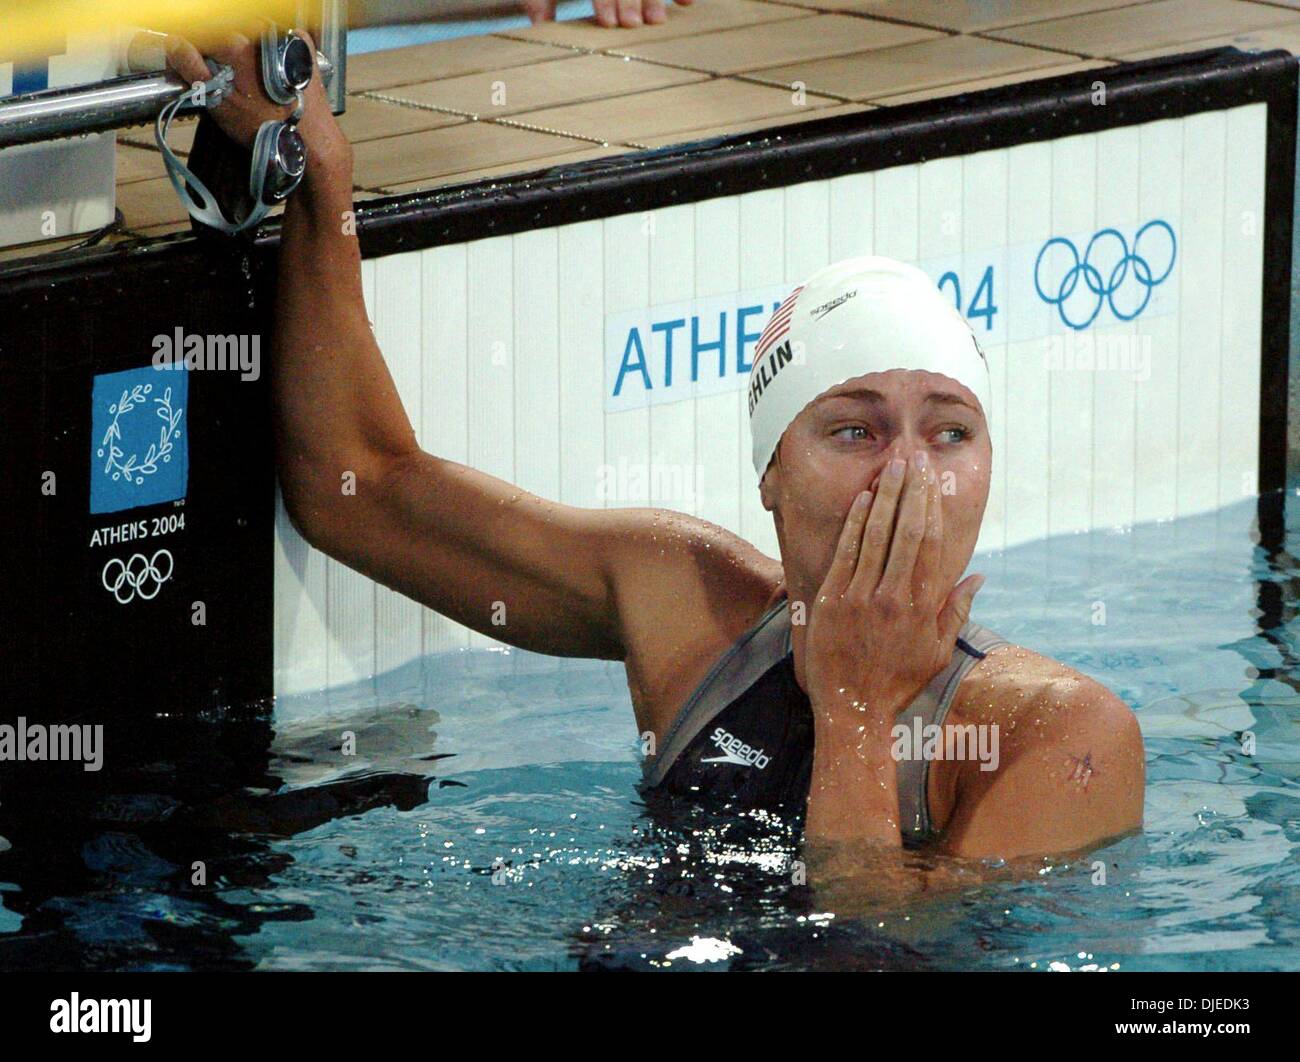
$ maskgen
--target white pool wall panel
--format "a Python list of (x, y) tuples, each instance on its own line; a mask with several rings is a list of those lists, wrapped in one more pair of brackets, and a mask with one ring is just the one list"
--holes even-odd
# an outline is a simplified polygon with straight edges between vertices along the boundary
[[(989, 501), (977, 549), (990, 552), (1047, 536), (1207, 512), (1255, 492), (1258, 474), (1266, 104), (1260, 103), (1091, 133), (366, 260), (362, 271), (368, 313), (422, 447), (538, 493), (577, 506), (664, 505), (715, 521), (776, 556), (773, 522), (758, 500), (741, 375), (698, 395), (610, 411), (609, 323), (681, 303), (711, 306), (734, 295), (790, 288), (829, 261), (856, 254), (884, 254), (957, 276), (969, 309), (981, 276), (995, 278), (989, 301), (998, 311), (973, 322), (991, 369), (993, 461)], [(280, 510), (276, 574), (276, 692), (288, 694), (365, 680), (427, 653), (498, 644), (380, 586), (306, 547)], [(1026, 261), (1052, 236), (1079, 240), (1112, 227), (1129, 237), (1153, 218), (1167, 223), (1178, 239), (1173, 267), (1144, 312), (1125, 322), (1104, 310), (1084, 332), (1074, 333), (1023, 278)], [(1084, 334), (1150, 366), (1131, 370), (1050, 366), (1047, 350), (1066, 350)], [(716, 326), (706, 314), (698, 325), (699, 365), (713, 365)], [(656, 469), (670, 488), (668, 496), (645, 497)], [(685, 372), (691, 360), (678, 352), (674, 372)]]

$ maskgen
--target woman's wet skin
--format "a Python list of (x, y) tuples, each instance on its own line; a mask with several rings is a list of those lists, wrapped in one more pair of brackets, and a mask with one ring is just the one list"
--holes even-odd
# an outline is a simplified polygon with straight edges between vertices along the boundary
[(950, 589), (959, 580), (973, 554), (988, 497), (991, 462), (991, 443), (985, 419), (972, 392), (951, 378), (931, 372), (898, 369), (856, 377), (828, 391), (803, 410), (786, 431), (762, 483), (763, 505), (773, 511), (791, 600), (811, 600), (828, 571), (844, 520), (856, 495), (864, 489), (876, 491), (891, 459), (911, 462), (918, 451), (939, 480), (943, 523), (941, 577)]

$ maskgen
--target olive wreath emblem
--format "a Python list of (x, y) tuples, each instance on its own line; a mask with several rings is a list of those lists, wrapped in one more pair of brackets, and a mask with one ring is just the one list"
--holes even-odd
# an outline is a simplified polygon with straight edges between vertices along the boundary
[(110, 406), (108, 412), (113, 415), (96, 455), (103, 458), (107, 452), (107, 461), (104, 470), (115, 481), (120, 479), (138, 485), (143, 484), (145, 477), (158, 471), (159, 464), (170, 462), (174, 439), (180, 436), (179, 425), (184, 409), (173, 410), (171, 403), (172, 393), (170, 386), (165, 389), (161, 398), (152, 398), (158, 417), (164, 421), (157, 442), (150, 444), (143, 457), (136, 453), (126, 455), (119, 444), (122, 440), (120, 420), (138, 407), (146, 404), (153, 389), (153, 384), (138, 384), (129, 390), (124, 390), (118, 402)]

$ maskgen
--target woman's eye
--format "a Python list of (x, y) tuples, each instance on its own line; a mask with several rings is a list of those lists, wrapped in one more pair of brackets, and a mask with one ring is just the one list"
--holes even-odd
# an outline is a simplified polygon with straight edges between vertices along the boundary
[[(867, 441), (873, 438), (871, 431), (868, 427), (861, 425), (850, 425), (832, 430), (831, 434), (833, 438), (841, 439), (847, 441)], [(972, 433), (970, 429), (958, 426), (943, 429), (938, 433), (943, 442), (956, 443), (964, 441), (970, 437)]]

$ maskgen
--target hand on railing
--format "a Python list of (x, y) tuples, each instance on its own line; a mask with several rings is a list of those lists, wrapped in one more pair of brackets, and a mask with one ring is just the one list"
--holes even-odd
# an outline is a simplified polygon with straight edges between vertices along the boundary
[[(263, 122), (287, 119), (297, 104), (277, 105), (264, 91), (261, 76), (259, 44), (242, 33), (227, 31), (203, 42), (203, 53), (191, 41), (176, 35), (168, 36), (164, 45), (168, 69), (189, 83), (208, 80), (211, 75), (203, 55), (232, 68), (234, 73), (233, 87), (210, 112), (220, 128), (243, 147), (251, 147)], [(297, 126), (312, 156), (309, 169), (325, 158), (348, 153), (349, 146), (334, 117), (319, 70), (315, 67), (311, 81), (304, 93), (304, 112)], [(305, 31), (299, 31), (306, 40), (315, 55), (315, 43)]]
[[(211, 112), (219, 127), (235, 141), (245, 147), (251, 147), (263, 122), (287, 119), (294, 111), (296, 104), (279, 105), (271, 100), (262, 87), (258, 45), (239, 32), (226, 32), (204, 43), (204, 54), (190, 41), (177, 35), (168, 35), (164, 47), (168, 69), (192, 85), (210, 80), (211, 75), (203, 54), (218, 63), (231, 67), (234, 73), (233, 85)], [(320, 78), (314, 77), (308, 92), (308, 97), (320, 94)]]

